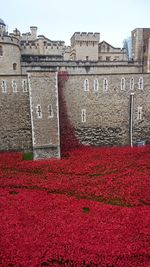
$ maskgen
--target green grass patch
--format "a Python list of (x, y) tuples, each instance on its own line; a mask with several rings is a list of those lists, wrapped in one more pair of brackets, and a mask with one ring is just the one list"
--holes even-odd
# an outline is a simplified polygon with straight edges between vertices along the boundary
[(85, 213), (89, 213), (90, 212), (90, 208), (88, 207), (83, 207), (83, 212)]
[(24, 152), (23, 155), (23, 160), (33, 160), (33, 153), (31, 152)]
[(9, 194), (14, 195), (18, 194), (18, 192), (16, 191), (9, 191)]
[(109, 199), (108, 202), (108, 204), (119, 206), (127, 206), (127, 205), (123, 199), (117, 198), (112, 198), (114, 199)]

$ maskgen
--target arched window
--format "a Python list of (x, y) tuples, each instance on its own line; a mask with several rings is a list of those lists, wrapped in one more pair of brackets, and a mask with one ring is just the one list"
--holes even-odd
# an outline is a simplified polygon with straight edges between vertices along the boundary
[(15, 63), (13, 63), (13, 70), (16, 70), (17, 68), (17, 64)]
[(3, 48), (0, 44), (0, 56), (3, 56)]
[(89, 81), (90, 80), (86, 79), (84, 81), (84, 91), (89, 91)]

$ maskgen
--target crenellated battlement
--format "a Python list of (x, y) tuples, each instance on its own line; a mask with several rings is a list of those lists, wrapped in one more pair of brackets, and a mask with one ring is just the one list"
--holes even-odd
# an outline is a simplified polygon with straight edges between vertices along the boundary
[(55, 47), (53, 46), (60, 47), (64, 47), (64, 44), (66, 44), (62, 41), (51, 41), (44, 38), (41, 38), (41, 36), (37, 36), (39, 37), (34, 41), (33, 40), (21, 41), (21, 46), (27, 47), (32, 46), (30, 47), (34, 46), (32, 47), (38, 47), (39, 45), (45, 47), (49, 46), (50, 47)]
[(16, 37), (12, 35), (3, 35), (5, 36), (0, 36), (0, 43), (3, 44), (8, 44), (20, 46), (20, 42), (19, 38)]
[(99, 41), (100, 35), (100, 33), (96, 32), (75, 32), (73, 36), (74, 37), (76, 38), (74, 39), (85, 39), (83, 38), (87, 39), (91, 38), (96, 40)]
[(55, 56), (60, 55), (58, 56), (63, 55), (64, 45), (65, 47), (65, 43), (64, 41), (56, 40), (58, 41), (53, 41), (47, 38), (43, 35), (37, 35), (37, 29), (39, 29), (35, 26), (31, 26), (30, 29), (31, 32), (21, 34), (21, 43), (20, 41), (21, 48), (21, 54), (24, 55), (30, 54), (35, 55), (53, 55)]
[(100, 39), (100, 33), (96, 32), (75, 32), (71, 38), (71, 43), (72, 47), (76, 42), (87, 42), (85, 41), (91, 42), (95, 42), (99, 43)]
[(21, 53), (22, 55), (26, 55), (29, 54), (42, 56), (43, 55), (50, 56), (48, 55), (59, 56), (63, 56), (64, 48), (64, 42), (60, 41), (51, 41), (46, 38), (43, 36), (37, 36), (39, 37), (35, 40), (29, 41), (21, 41)]
[(95, 32), (75, 32), (71, 39), (71, 52), (70, 56), (72, 60), (80, 60), (78, 59), (85, 60), (98, 60), (98, 45), (100, 38), (100, 33)]

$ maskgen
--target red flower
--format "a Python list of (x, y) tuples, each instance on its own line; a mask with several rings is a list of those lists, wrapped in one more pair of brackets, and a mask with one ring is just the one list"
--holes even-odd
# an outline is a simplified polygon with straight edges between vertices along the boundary
[(150, 146), (146, 146), (142, 148), (102, 148), (82, 147), (68, 152), (68, 157), (61, 160), (23, 161), (21, 153), (0, 153), (0, 210), (1, 214), (0, 229), (0, 266), (15, 266), (19, 267), (34, 266), (119, 266), (149, 266), (150, 262), (150, 197), (150, 159), (149, 155), (150, 151)]

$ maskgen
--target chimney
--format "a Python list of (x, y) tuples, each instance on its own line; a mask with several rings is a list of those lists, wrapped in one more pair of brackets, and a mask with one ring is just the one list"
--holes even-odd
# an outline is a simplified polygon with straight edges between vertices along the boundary
[(32, 39), (36, 39), (37, 37), (37, 29), (39, 29), (35, 26), (30, 26), (31, 35)]

